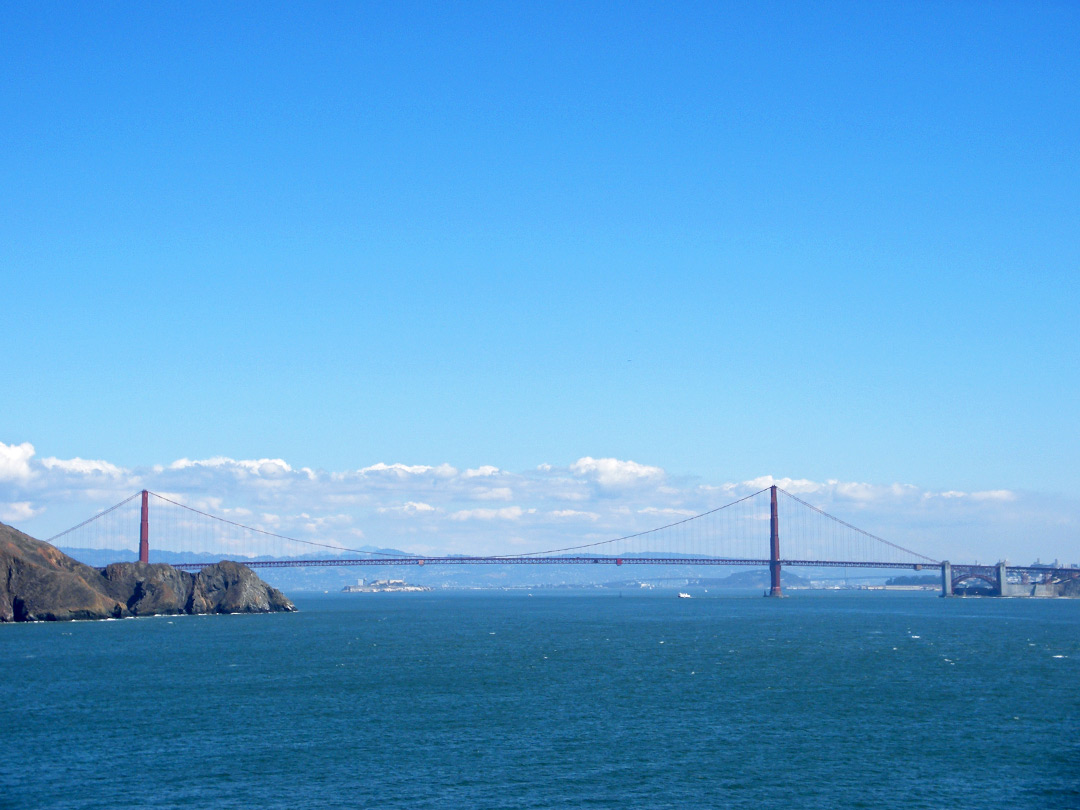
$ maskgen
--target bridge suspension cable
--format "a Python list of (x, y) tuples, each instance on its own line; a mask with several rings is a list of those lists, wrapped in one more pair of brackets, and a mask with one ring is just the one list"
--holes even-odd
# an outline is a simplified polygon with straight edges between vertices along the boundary
[(137, 492), (122, 501), (87, 519), (78, 524), (67, 529), (47, 539), (45, 542), (51, 543), (60, 538), (75, 532), (80, 529), (98, 520), (109, 515), (127, 504), (139, 496), (141, 492)]
[(777, 486), (782, 501), (790, 502), (795, 508), (782, 509), (781, 556), (785, 561), (835, 561), (897, 563), (924, 563), (938, 565), (937, 560), (873, 534), (837, 517)]
[(493, 555), (497, 558), (506, 559), (516, 559), (534, 556), (557, 554), (610, 545), (624, 541), (633, 540), (685, 525), (748, 501), (768, 491), (767, 488), (708, 511), (679, 520), (662, 526), (623, 536), (581, 545), (548, 550), (508, 555)]
[[(304, 545), (363, 554), (379, 555), (389, 557), (402, 557), (402, 552), (385, 552), (370, 550), (358, 549), (306, 540), (285, 535), (250, 526), (200, 510), (151, 491), (149, 494), (162, 501), (209, 519), (237, 528), (274, 538)], [(415, 556), (407, 553), (404, 556)]]

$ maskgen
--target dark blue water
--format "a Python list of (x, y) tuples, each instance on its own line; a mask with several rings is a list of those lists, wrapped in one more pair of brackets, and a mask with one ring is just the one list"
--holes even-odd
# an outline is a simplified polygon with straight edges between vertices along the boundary
[(297, 600), (301, 613), (287, 615), (154, 618), (123, 621), (0, 626), (0, 725), (6, 750), (0, 758), (0, 807), (7, 808), (457, 808), (816, 808), (1080, 808), (1080, 601), (944, 600), (920, 595), (834, 594), (775, 600), (730, 597), (677, 599), (672, 595), (552, 595), (431, 593), (324, 596)]

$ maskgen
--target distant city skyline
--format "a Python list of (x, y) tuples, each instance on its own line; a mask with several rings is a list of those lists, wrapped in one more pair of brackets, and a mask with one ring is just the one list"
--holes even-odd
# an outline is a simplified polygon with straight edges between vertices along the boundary
[[(342, 531), (439, 536), (446, 547), (561, 531), (569, 536), (641, 525), (661, 512), (714, 504), (716, 492), (776, 476), (840, 504), (878, 533), (920, 546), (923, 535), (967, 557), (982, 544), (1012, 555), (1080, 557), (1080, 345), (1075, 332), (1080, 303), (1080, 7), (1068, 3), (971, 5), (887, 4), (474, 5), (451, 9), (423, 4), (170, 6), (127, 4), (10, 6), (0, 36), (0, 289), (5, 323), (0, 333), (0, 520), (41, 532), (136, 485), (220, 498), (223, 508), (261, 508), (268, 487), (281, 494), (280, 520), (343, 516)], [(581, 502), (560, 502), (553, 481), (565, 479)], [(329, 495), (362, 497), (342, 510)], [(633, 487), (601, 483), (614, 470)]]

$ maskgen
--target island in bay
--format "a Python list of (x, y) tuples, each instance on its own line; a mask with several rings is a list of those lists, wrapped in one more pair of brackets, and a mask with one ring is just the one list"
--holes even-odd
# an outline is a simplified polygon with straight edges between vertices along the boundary
[(432, 591), (431, 587), (407, 584), (403, 579), (387, 579), (367, 581), (358, 578), (356, 585), (346, 585), (341, 591), (345, 593), (370, 593), (401, 592), (423, 592)]
[(36, 539), (0, 522), (0, 622), (45, 621), (121, 618), (156, 615), (231, 613), (263, 613), (295, 610), (293, 603), (278, 590), (270, 586), (245, 565), (226, 561), (207, 566), (194, 575), (170, 565), (132, 562), (115, 563), (99, 569), (80, 563), (49, 544)]

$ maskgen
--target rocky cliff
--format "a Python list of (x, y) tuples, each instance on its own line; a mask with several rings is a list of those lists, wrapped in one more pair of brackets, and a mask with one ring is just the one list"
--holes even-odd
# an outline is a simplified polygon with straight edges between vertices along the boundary
[(165, 564), (119, 563), (109, 565), (103, 572), (72, 559), (53, 547), (0, 522), (0, 622), (116, 618), (162, 614), (247, 613), (296, 610), (293, 604), (279, 591), (266, 584), (250, 568), (234, 562), (224, 561), (205, 568), (195, 575)]

